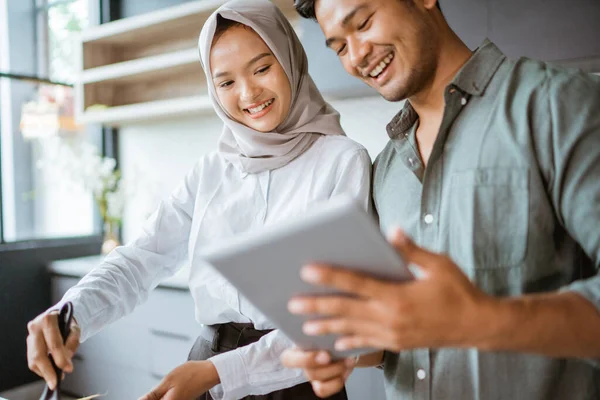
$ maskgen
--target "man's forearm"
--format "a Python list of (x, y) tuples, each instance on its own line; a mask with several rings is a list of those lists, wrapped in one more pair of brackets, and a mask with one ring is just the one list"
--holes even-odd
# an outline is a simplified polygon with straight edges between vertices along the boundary
[(554, 357), (600, 358), (600, 313), (586, 298), (572, 292), (530, 295), (496, 300), (484, 311), (482, 328), (483, 334), (476, 338), (475, 343), (468, 343), (467, 346), (493, 351), (511, 351), (533, 353)]

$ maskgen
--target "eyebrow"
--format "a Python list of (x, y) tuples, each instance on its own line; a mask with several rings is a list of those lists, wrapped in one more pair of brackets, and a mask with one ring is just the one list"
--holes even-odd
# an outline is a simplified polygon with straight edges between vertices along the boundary
[[(245, 66), (249, 66), (255, 63), (261, 59), (268, 56), (272, 56), (272, 53), (268, 52), (266, 52), (258, 55), (252, 58)], [(213, 77), (213, 79), (216, 79), (225, 75), (229, 74), (229, 72), (227, 71), (223, 71), (221, 72), (217, 72)]]
[[(341, 26), (345, 28), (347, 26), (357, 13), (363, 9), (367, 8), (367, 4), (363, 4), (359, 5), (351, 11), (344, 17), (342, 21)], [(332, 43), (333, 42), (339, 38), (333, 37), (329, 38), (325, 41), (325, 43), (326, 47), (330, 47)]]

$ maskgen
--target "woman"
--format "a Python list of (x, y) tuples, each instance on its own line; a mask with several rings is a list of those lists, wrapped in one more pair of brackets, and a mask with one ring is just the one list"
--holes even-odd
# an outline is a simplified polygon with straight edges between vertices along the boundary
[[(198, 250), (208, 243), (300, 215), (318, 203), (340, 194), (353, 196), (368, 208), (370, 183), (370, 160), (365, 149), (344, 136), (337, 112), (324, 101), (309, 76), (306, 55), (290, 24), (276, 7), (267, 0), (241, 0), (227, 3), (211, 16), (203, 27), (199, 42), (201, 61), (206, 75), (211, 101), (224, 126), (217, 151), (201, 158), (182, 184), (167, 201), (162, 202), (148, 222), (143, 234), (132, 243), (115, 250), (76, 286), (67, 292), (55, 309), (67, 301), (72, 301), (83, 341), (107, 324), (123, 316), (147, 298), (148, 292), (166, 277), (172, 275), (184, 259), (191, 263), (190, 288), (196, 307), (196, 318), (204, 327), (190, 354), (190, 361), (173, 370), (146, 399), (190, 399), (198, 397), (232, 399), (271, 393), (266, 398), (304, 399), (317, 398), (301, 372), (284, 368), (279, 361), (280, 354), (293, 344), (255, 309), (225, 280), (197, 257)], [(56, 321), (46, 313), (30, 323), (29, 354), (35, 350), (42, 330)], [(37, 363), (31, 368), (43, 377), (42, 365)], [(334, 398), (346, 399), (343, 391)]]

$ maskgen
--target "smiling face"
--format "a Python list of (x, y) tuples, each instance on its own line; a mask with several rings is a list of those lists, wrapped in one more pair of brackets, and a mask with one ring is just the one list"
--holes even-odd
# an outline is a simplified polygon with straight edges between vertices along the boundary
[(258, 34), (248, 27), (241, 25), (237, 25), (228, 29), (215, 39), (210, 52), (210, 64), (213, 80), (218, 98), (226, 112), (236, 121), (260, 132), (271, 132), (285, 120), (289, 112), (291, 101), (291, 87), (287, 76), (275, 56)]
[(439, 50), (439, 42), (430, 10), (435, 7), (435, 1), (412, 0), (317, 0), (315, 7), (315, 14), (327, 40), (326, 45), (337, 53), (346, 71), (362, 80), (375, 89), (388, 101), (399, 101), (415, 95), (431, 84), (435, 75)]

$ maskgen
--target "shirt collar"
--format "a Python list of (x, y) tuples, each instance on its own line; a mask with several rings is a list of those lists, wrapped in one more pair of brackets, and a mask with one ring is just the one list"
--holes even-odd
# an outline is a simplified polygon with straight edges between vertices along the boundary
[(460, 70), (454, 78), (451, 84), (464, 92), (477, 96), (482, 96), (489, 83), (500, 65), (506, 57), (498, 48), (498, 47), (486, 38), (479, 48), (475, 51), (473, 55)]
[[(505, 60), (506, 56), (499, 50), (497, 46), (487, 39), (485, 39), (479, 48), (476, 49), (472, 56), (459, 71), (449, 85), (455, 87), (462, 92), (477, 96), (482, 96), (501, 63)], [(403, 109), (397, 114), (387, 126), (387, 130), (388, 134), (391, 139), (401, 139), (406, 137), (406, 134), (416, 121), (418, 117), (416, 112), (408, 100), (404, 104)]]

